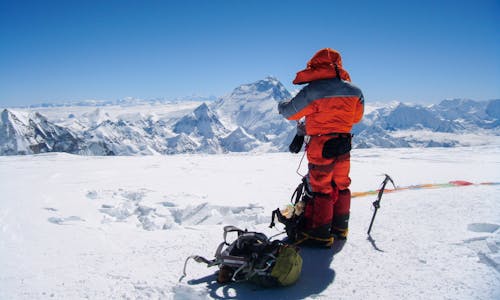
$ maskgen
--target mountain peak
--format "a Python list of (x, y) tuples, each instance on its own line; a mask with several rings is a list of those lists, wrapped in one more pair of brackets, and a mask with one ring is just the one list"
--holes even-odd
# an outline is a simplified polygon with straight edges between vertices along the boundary
[(8, 116), (10, 112), (8, 109), (3, 109), (1, 113), (2, 119), (4, 116)]
[(26, 124), (24, 125), (29, 124), (29, 114), (24, 112), (16, 112), (8, 109), (4, 109), (0, 114), (0, 118), (1, 122), (5, 123), (12, 122)]
[(231, 152), (245, 152), (250, 151), (258, 146), (259, 142), (253, 137), (245, 131), (242, 127), (239, 127), (226, 137), (221, 140), (221, 144), (226, 149)]
[(230, 96), (232, 98), (258, 99), (259, 100), (266, 98), (271, 98), (277, 101), (282, 101), (291, 98), (291, 94), (277, 78), (270, 76), (252, 83), (247, 84), (243, 84), (238, 87), (234, 89)]
[(271, 83), (274, 84), (281, 84), (278, 78), (274, 76), (270, 75), (266, 77), (261, 81), (266, 81)]
[(0, 117), (0, 124), (5, 123), (7, 123), (8, 122), (9, 116), (11, 113), (8, 109), (5, 109), (1, 112)]
[(197, 107), (194, 111), (195, 116), (199, 117), (198, 118), (203, 115), (208, 115), (210, 112), (210, 110), (208, 106), (204, 101), (202, 104)]
[(186, 115), (177, 122), (174, 126), (173, 131), (176, 133), (185, 133), (187, 134), (196, 133), (206, 138), (212, 138), (217, 135), (221, 135), (226, 133), (226, 129), (214, 113), (210, 109), (206, 103), (203, 103), (195, 109), (191, 114)]

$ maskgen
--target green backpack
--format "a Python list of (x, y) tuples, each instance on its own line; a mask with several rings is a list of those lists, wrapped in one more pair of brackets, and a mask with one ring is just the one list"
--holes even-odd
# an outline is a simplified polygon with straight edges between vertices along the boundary
[[(288, 286), (294, 284), (299, 278), (302, 268), (302, 258), (297, 247), (286, 244), (278, 240), (270, 241), (264, 233), (244, 231), (233, 226), (226, 226), (224, 229), (224, 240), (217, 249), (213, 260), (209, 260), (203, 257), (195, 255), (187, 258), (184, 267), (183, 275), (180, 280), (186, 276), (186, 267), (189, 259), (193, 259), (198, 262), (207, 264), (208, 267), (215, 266), (219, 266), (217, 281), (222, 284), (232, 282), (249, 281), (264, 287)], [(237, 232), (237, 239), (231, 243), (227, 243), (227, 234), (231, 232)]]

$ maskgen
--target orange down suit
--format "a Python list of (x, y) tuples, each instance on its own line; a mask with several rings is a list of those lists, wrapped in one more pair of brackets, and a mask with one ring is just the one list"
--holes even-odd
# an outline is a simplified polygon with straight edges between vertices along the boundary
[(349, 216), (350, 202), (350, 195), (349, 186), (351, 182), (349, 177), (350, 167), (350, 156), (349, 152), (329, 158), (324, 158), (323, 151), (325, 142), (337, 138), (349, 136), (348, 144), (350, 145), (350, 132), (353, 125), (362, 119), (364, 108), (364, 100), (361, 90), (352, 84), (348, 73), (343, 69), (340, 54), (334, 50), (326, 48), (316, 53), (314, 57), (308, 62), (306, 69), (297, 73), (294, 84), (309, 83), (296, 96), (289, 101), (280, 103), (278, 107), (280, 113), (289, 120), (298, 120), (305, 117), (305, 123), (306, 135), (311, 136), (306, 148), (309, 165), (308, 181), (314, 196), (315, 205), (309, 213), (306, 208), (306, 217), (312, 216), (312, 220), (305, 225), (311, 229), (332, 224), (332, 228), (337, 227), (346, 231)]

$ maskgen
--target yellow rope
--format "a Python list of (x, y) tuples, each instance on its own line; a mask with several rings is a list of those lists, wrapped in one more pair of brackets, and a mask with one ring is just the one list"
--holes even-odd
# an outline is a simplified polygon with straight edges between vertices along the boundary
[(333, 244), (334, 242), (334, 238), (332, 237), (325, 238), (315, 237), (303, 232), (299, 233), (305, 236), (301, 239), (295, 242), (294, 245), (296, 246), (304, 242), (309, 239), (312, 240), (314, 240), (322, 242), (326, 242), (325, 246), (329, 246)]

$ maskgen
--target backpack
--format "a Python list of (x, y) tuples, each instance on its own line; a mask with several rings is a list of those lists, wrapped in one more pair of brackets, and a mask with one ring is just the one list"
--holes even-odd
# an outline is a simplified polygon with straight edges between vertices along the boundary
[[(183, 275), (179, 281), (186, 276), (186, 267), (189, 259), (193, 259), (197, 262), (207, 264), (208, 267), (215, 266), (219, 267), (217, 282), (223, 284), (233, 282), (249, 281), (261, 286), (266, 287), (288, 286), (294, 284), (298, 279), (300, 275), (302, 267), (302, 258), (297, 247), (290, 245), (278, 240), (271, 241), (267, 236), (262, 233), (243, 230), (233, 226), (224, 226), (224, 241), (217, 247), (214, 260), (209, 260), (203, 257), (195, 255), (189, 257), (185, 260)], [(231, 243), (227, 243), (227, 235), (232, 232), (237, 232), (237, 239)]]

